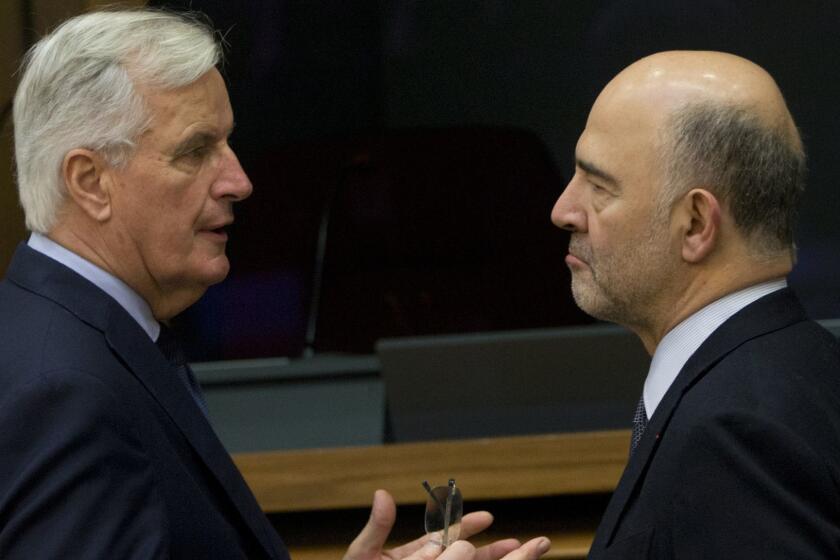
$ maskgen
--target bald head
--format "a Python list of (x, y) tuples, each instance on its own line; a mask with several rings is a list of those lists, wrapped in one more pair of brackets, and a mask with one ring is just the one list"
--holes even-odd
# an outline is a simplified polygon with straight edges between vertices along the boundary
[(797, 210), (805, 182), (805, 158), (800, 136), (777, 84), (764, 69), (745, 59), (731, 54), (705, 51), (670, 51), (647, 56), (626, 68), (607, 85), (593, 107), (593, 113), (609, 113), (614, 118), (623, 118), (649, 129), (654, 139), (661, 169), (660, 212), (665, 213), (680, 196), (694, 188), (706, 188), (717, 197), (731, 215), (741, 234), (757, 255), (770, 256), (791, 251)]
[(708, 51), (669, 51), (648, 56), (627, 67), (608, 84), (597, 102), (637, 103), (642, 106), (646, 105), (663, 118), (687, 105), (700, 104), (739, 107), (749, 111), (761, 122), (770, 127), (777, 127), (789, 134), (791, 142), (798, 143), (796, 128), (778, 86), (773, 79), (763, 68), (744, 58), (727, 53)]

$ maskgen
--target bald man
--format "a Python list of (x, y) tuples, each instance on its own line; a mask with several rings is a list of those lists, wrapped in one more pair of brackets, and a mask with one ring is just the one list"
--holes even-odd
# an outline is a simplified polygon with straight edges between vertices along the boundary
[(566, 263), (572, 271), (572, 290), (577, 304), (590, 315), (627, 326), (639, 336), (653, 358), (636, 414), (629, 462), (599, 527), (589, 559), (658, 558), (701, 559), (840, 558), (840, 347), (831, 335), (809, 319), (784, 279), (795, 263), (793, 232), (797, 207), (804, 189), (805, 157), (797, 129), (774, 80), (763, 69), (742, 58), (717, 52), (664, 52), (639, 60), (616, 76), (597, 98), (576, 148), (576, 173), (553, 208), (552, 222), (572, 232)]

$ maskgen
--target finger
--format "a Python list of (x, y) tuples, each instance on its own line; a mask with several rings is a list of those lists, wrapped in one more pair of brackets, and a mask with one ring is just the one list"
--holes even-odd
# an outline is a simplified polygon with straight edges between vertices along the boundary
[(461, 521), (461, 526), (459, 538), (462, 539), (466, 539), (488, 528), (494, 520), (493, 515), (486, 511), (479, 511), (464, 515)]
[(396, 506), (390, 494), (384, 490), (377, 490), (374, 495), (370, 518), (366, 525), (348, 548), (344, 560), (372, 560), (379, 557), (390, 532), (396, 520)]
[(466, 541), (456, 541), (444, 550), (441, 545), (432, 541), (428, 541), (411, 556), (405, 557), (395, 556), (395, 558), (402, 560), (475, 560), (476, 549), (473, 545)]
[(439, 543), (437, 543), (431, 540), (430, 536), (428, 534), (395, 548), (386, 551), (386, 555), (388, 558), (399, 559), (403, 559), (408, 557), (422, 547), (437, 548), (437, 554), (439, 554), (442, 548)]
[(506, 540), (497, 541), (478, 549), (476, 553), (475, 560), (497, 560), (501, 558), (520, 547), (521, 543), (516, 539), (504, 539)]
[[(417, 539), (416, 541), (395, 549), (388, 551), (387, 557), (396, 560), (431, 560), (439, 557), (444, 549), (441, 544), (427, 539)], [(421, 545), (420, 541), (424, 541)]]
[(438, 560), (475, 560), (476, 549), (472, 544), (466, 541), (460, 540), (451, 544), (438, 558)]
[(426, 535), (395, 548), (388, 550), (386, 556), (395, 559), (403, 559), (414, 553), (423, 547), (429, 547), (430, 551), (432, 548), (437, 550), (432, 557), (434, 557), (439, 554), (442, 548), (439, 543), (437, 543), (431, 540), (430, 535)]
[[(492, 524), (493, 520), (493, 515), (486, 511), (471, 512), (462, 518), (459, 538), (464, 540), (484, 530)], [(405, 558), (416, 551), (430, 541), (430, 536), (426, 535), (415, 540), (388, 551), (388, 556), (392, 558)], [(500, 554), (494, 558), (500, 558), (504, 554)]]
[(547, 537), (537, 537), (527, 542), (517, 549), (504, 556), (502, 560), (536, 560), (550, 550), (551, 543)]
[[(493, 520), (493, 515), (486, 511), (481, 511), (477, 512), (473, 512), (464, 516), (461, 521), (461, 526), (458, 538), (464, 540), (484, 530), (492, 524)], [(404, 558), (418, 549), (430, 540), (430, 536), (426, 535), (399, 547), (388, 551), (389, 555), (394, 558)], [(502, 554), (495, 558), (501, 558)]]

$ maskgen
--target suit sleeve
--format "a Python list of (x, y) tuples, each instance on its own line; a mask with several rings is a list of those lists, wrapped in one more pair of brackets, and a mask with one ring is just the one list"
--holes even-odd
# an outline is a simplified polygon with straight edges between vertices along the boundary
[(787, 426), (747, 412), (718, 415), (691, 430), (686, 434), (684, 459), (680, 465), (682, 481), (672, 501), (671, 557), (683, 559), (717, 558), (808, 559), (840, 558), (840, 527), (836, 524), (840, 516), (836, 473), (832, 473), (820, 453)]
[(0, 513), (0, 558), (9, 560), (41, 558), (132, 559), (167, 558), (167, 526), (165, 512), (147, 456), (132, 431), (130, 418), (113, 394), (96, 378), (81, 372), (56, 371), (35, 378), (0, 398)]

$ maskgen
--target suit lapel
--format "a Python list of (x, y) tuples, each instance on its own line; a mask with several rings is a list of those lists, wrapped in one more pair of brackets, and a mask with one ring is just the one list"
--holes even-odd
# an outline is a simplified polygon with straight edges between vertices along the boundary
[(689, 359), (657, 407), (635, 452), (628, 463), (597, 530), (593, 548), (610, 546), (620, 521), (627, 508), (651, 461), (673, 415), (685, 393), (707, 372), (728, 354), (749, 340), (806, 319), (804, 311), (796, 298), (788, 288), (767, 295), (749, 305), (731, 317), (712, 334)]
[(109, 346), (132, 373), (136, 376), (184, 435), (186, 440), (220, 483), (245, 522), (271, 557), (276, 558), (277, 543), (268, 533), (269, 525), (252, 494), (204, 415), (198, 407), (177, 373), (141, 328), (120, 305), (94, 285), (66, 267), (22, 244), (15, 255), (8, 271), (8, 278), (22, 287), (51, 299), (94, 328), (102, 331)]
[(188, 442), (217, 479), (265, 549), (272, 552), (276, 549), (266, 532), (268, 523), (249, 489), (203, 413), (198, 407), (174, 368), (160, 353), (152, 341), (146, 336), (138, 336), (140, 328), (133, 321), (126, 323), (122, 308), (116, 309), (105, 332), (107, 342), (153, 396), (181, 431)]

